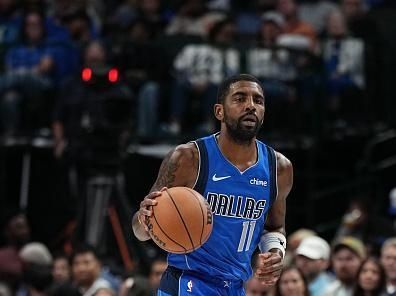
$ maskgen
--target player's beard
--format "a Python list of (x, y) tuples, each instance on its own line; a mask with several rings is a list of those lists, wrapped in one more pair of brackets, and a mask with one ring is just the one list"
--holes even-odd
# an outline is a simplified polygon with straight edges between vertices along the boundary
[(252, 140), (256, 137), (261, 127), (263, 121), (260, 121), (256, 116), (256, 122), (254, 126), (250, 127), (246, 127), (242, 122), (246, 115), (253, 115), (250, 113), (246, 114), (237, 119), (233, 119), (229, 117), (226, 111), (224, 109), (224, 118), (223, 120), (227, 128), (228, 133), (235, 142), (239, 144), (250, 144)]

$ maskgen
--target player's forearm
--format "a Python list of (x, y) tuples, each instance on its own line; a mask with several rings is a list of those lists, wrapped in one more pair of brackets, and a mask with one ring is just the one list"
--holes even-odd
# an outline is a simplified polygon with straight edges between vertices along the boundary
[(143, 224), (141, 223), (140, 222), (138, 218), (138, 212), (133, 216), (132, 223), (132, 228), (135, 236), (141, 241), (145, 241), (151, 239), (150, 235), (148, 233), (145, 229)]

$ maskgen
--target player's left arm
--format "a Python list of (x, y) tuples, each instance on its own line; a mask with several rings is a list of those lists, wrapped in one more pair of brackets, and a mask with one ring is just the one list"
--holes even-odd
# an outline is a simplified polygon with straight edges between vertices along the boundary
[(291, 190), (293, 182), (293, 168), (291, 163), (285, 156), (278, 152), (276, 152), (277, 164), (277, 185), (278, 191), (277, 196), (269, 211), (266, 222), (264, 232), (261, 239), (260, 245), (261, 253), (259, 256), (259, 263), (256, 272), (256, 276), (260, 278), (264, 284), (273, 285), (278, 279), (283, 267), (283, 258), (285, 254), (286, 242), (285, 222), (286, 208), (286, 199)]

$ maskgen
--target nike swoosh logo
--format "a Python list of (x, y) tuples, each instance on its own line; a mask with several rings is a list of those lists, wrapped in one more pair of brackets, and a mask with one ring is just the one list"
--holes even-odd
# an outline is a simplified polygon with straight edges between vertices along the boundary
[(216, 177), (216, 174), (214, 174), (212, 178), (212, 180), (216, 182), (217, 181), (218, 181), (230, 178), (232, 176), (228, 176)]

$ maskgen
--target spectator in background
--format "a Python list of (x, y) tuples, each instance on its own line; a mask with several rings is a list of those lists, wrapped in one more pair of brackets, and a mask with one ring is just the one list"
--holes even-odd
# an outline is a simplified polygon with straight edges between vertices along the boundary
[(74, 43), (78, 48), (82, 48), (84, 46), (90, 41), (96, 39), (98, 36), (98, 28), (95, 26), (90, 17), (85, 10), (81, 9), (77, 9), (71, 11), (63, 16), (62, 21), (68, 30), (71, 38)]
[(208, 31), (214, 23), (224, 18), (224, 14), (215, 12), (213, 13), (208, 13), (205, 6), (205, 1), (201, 0), (189, 0), (185, 1), (180, 1), (176, 13), (170, 21), (165, 30), (166, 35), (184, 35), (197, 36), (204, 37)]
[(161, 34), (166, 26), (168, 21), (162, 13), (161, 2), (160, 0), (138, 0), (137, 3), (138, 14), (140, 19), (144, 20), (147, 24), (149, 29), (152, 33), (154, 38), (155, 37)]
[(239, 73), (240, 67), (240, 54), (238, 50), (234, 48), (234, 44), (236, 37), (235, 25), (232, 19), (226, 19), (216, 23), (209, 32), (208, 40), (208, 44), (189, 44), (184, 47), (174, 60), (175, 78), (171, 96), (170, 120), (170, 124), (167, 130), (170, 134), (176, 135), (180, 134), (182, 124), (185, 118), (183, 117), (191, 104), (192, 95), (199, 96), (199, 119), (198, 132), (212, 132), (214, 128), (213, 117), (211, 111), (216, 96), (218, 84), (226, 77)]
[(163, 50), (156, 46), (151, 42), (154, 37), (149, 25), (144, 20), (138, 20), (133, 22), (129, 30), (129, 34), (122, 47), (122, 51), (117, 59), (117, 63), (124, 74), (126, 81), (131, 89), (137, 96), (138, 103), (137, 122), (137, 132), (139, 136), (146, 137), (152, 137), (156, 135), (158, 128), (160, 104), (160, 88), (168, 78), (171, 61), (164, 55)]
[(298, 12), (298, 6), (295, 0), (278, 0), (277, 5), (277, 9), (280, 14), (282, 14), (285, 20), (284, 33), (279, 40), (279, 44), (294, 48), (312, 50), (310, 51), (315, 51), (317, 46), (316, 33), (313, 27), (309, 24), (299, 19)]
[(324, 41), (323, 48), (323, 55), (329, 100), (329, 109), (335, 113), (345, 112), (349, 109), (364, 105), (359, 91), (363, 90), (365, 86), (364, 63), (364, 44), (361, 40), (354, 38), (348, 36), (346, 24), (343, 15), (339, 12), (333, 12), (328, 19), (327, 30), (328, 38)]
[(303, 239), (307, 238), (308, 237), (316, 236), (316, 232), (312, 230), (303, 228), (301, 228), (289, 234), (289, 235), (287, 239), (287, 244), (286, 253), (284, 261), (284, 265), (287, 266), (294, 264), (295, 258), (295, 251), (298, 247)]
[(381, 255), (380, 259), (383, 266), (385, 270), (386, 278), (386, 291), (385, 296), (396, 296), (396, 237), (391, 237), (384, 242), (381, 251)]
[(310, 294), (307, 283), (301, 271), (297, 267), (291, 266), (283, 269), (282, 273), (281, 273), (280, 277), (275, 286), (275, 291), (274, 296), (291, 296), (289, 295), (298, 296), (310, 296)]
[(93, 296), (99, 289), (103, 288), (112, 289), (111, 283), (105, 279), (101, 275), (101, 269), (102, 267), (101, 262), (93, 247), (86, 246), (77, 247), (72, 256), (72, 277), (75, 284), (79, 289), (83, 296)]
[[(282, 48), (278, 47), (278, 41), (283, 32), (285, 23), (283, 17), (278, 12), (267, 12), (262, 15), (262, 23), (260, 28), (257, 46), (248, 49), (246, 55), (246, 66), (247, 72), (257, 77), (263, 84), (266, 90), (266, 95), (268, 107), (273, 112), (273, 116), (266, 123), (266, 127), (274, 125), (272, 118), (276, 119), (280, 114), (284, 114), (288, 108), (296, 100), (296, 88), (295, 83), (298, 76), (295, 58), (292, 52), (286, 48)], [(286, 115), (286, 118), (290, 117)]]
[(21, 22), (21, 19), (19, 7), (17, 1), (13, 0), (0, 0), (0, 44), (11, 44), (17, 41), (19, 36), (19, 30)]
[(326, 21), (330, 13), (331, 13), (339, 9), (339, 6), (334, 1), (322, 0), (304, 0), (299, 2), (298, 14), (302, 21), (309, 23), (315, 30), (318, 35), (322, 35), (325, 29), (326, 25)]
[[(115, 84), (109, 85), (108, 81), (102, 81), (89, 77), (88, 81), (84, 81), (81, 76), (81, 72), (79, 72), (65, 82), (60, 89), (58, 99), (55, 105), (54, 120), (52, 124), (54, 139), (54, 153), (57, 158), (62, 157), (66, 144), (66, 140), (68, 140), (69, 150), (73, 152), (73, 156), (80, 156), (81, 151), (77, 151), (82, 140), (81, 136), (84, 130), (88, 128), (87, 124), (93, 124), (87, 118), (89, 109), (91, 108), (89, 104), (92, 99), (97, 99), (107, 93), (122, 93), (127, 97), (131, 97), (129, 89), (123, 84)], [(83, 55), (83, 66), (93, 71), (106, 69), (108, 62), (107, 51), (103, 44), (97, 41), (92, 41), (85, 47)]]
[(362, 242), (356, 238), (350, 237), (343, 237), (334, 244), (332, 252), (332, 265), (336, 278), (324, 291), (323, 296), (352, 296), (354, 285), (355, 285), (358, 271), (361, 264), (366, 257), (366, 251)]
[(296, 265), (304, 275), (305, 279), (307, 279), (310, 293), (311, 296), (321, 296), (325, 288), (335, 279), (326, 271), (329, 266), (330, 252), (330, 246), (325, 240), (317, 236), (311, 236), (313, 237), (308, 237), (302, 240), (296, 251), (296, 260), (295, 258)]
[(371, 201), (367, 198), (356, 198), (351, 200), (348, 208), (343, 217), (340, 225), (335, 236), (335, 240), (344, 236), (352, 236), (357, 238), (364, 242), (368, 251), (371, 253), (379, 254), (380, 247), (387, 237), (393, 236), (395, 233), (390, 221), (381, 216), (375, 214), (371, 205)]
[(377, 37), (374, 35), (377, 34), (376, 25), (373, 21), (367, 18), (367, 8), (364, 3), (364, 0), (341, 0), (341, 8), (345, 18), (347, 25), (352, 36), (366, 40), (369, 40)]
[(61, 284), (63, 283), (67, 283), (71, 281), (71, 267), (70, 265), (68, 256), (64, 254), (59, 254), (54, 257), (52, 269), (52, 274), (54, 282), (57, 283)]
[(357, 276), (357, 283), (352, 296), (384, 296), (384, 292), (386, 289), (386, 278), (384, 269), (380, 263), (377, 258), (370, 257), (363, 261), (359, 269)]
[(362, 39), (364, 43), (364, 68), (366, 79), (366, 93), (368, 98), (376, 98), (373, 102), (369, 101), (370, 105), (368, 107), (370, 111), (368, 115), (372, 118), (378, 118), (382, 103), (378, 97), (378, 93), (381, 87), (382, 79), (381, 75), (378, 75), (381, 70), (382, 50), (382, 44), (380, 31), (375, 18), (368, 17), (368, 8), (364, 0), (341, 0), (341, 8), (346, 21), (349, 32), (352, 37)]
[(46, 295), (46, 292), (51, 288), (53, 281), (51, 271), (53, 260), (52, 256), (47, 247), (43, 244), (39, 242), (32, 242), (27, 244), (20, 250), (19, 255), (23, 263), (23, 280), (16, 293), (16, 296)]
[(0, 282), (2, 282), (12, 290), (14, 290), (22, 276), (22, 262), (19, 256), (19, 250), (30, 240), (30, 228), (26, 217), (24, 213), (15, 211), (9, 211), (9, 213), (2, 213), (2, 218), (4, 218), (4, 229), (5, 245), (0, 250)]
[(162, 275), (168, 266), (166, 258), (158, 258), (152, 262), (149, 275), (148, 278), (149, 283), (152, 293), (155, 295), (160, 284), (161, 279)]
[[(40, 114), (41, 108), (45, 107), (46, 102), (44, 94), (51, 89), (53, 85), (52, 75), (54, 68), (54, 60), (51, 48), (45, 44), (46, 36), (43, 16), (39, 13), (34, 11), (26, 13), (23, 18), (23, 22), (21, 32), (21, 43), (12, 47), (7, 51), (5, 59), (5, 74), (0, 81), (0, 113), (3, 127), (6, 133), (11, 134), (21, 129), (22, 113), (27, 117), (45, 117), (46, 114)], [(33, 121), (28, 123), (33, 126)], [(21, 111), (25, 108), (25, 112)]]

